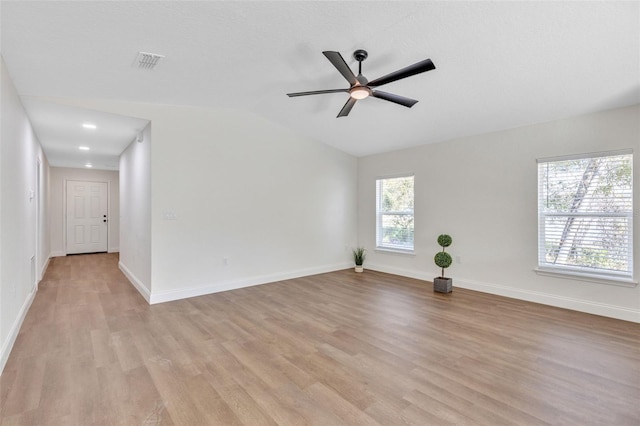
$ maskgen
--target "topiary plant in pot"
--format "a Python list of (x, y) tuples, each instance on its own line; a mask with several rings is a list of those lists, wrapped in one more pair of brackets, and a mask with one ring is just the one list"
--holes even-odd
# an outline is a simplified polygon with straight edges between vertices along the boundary
[(355, 266), (355, 272), (359, 273), (363, 272), (363, 264), (366, 257), (366, 249), (362, 247), (358, 247), (355, 249), (353, 249), (353, 254)]
[(452, 278), (448, 278), (444, 276), (444, 270), (452, 265), (452, 256), (444, 250), (451, 245), (452, 241), (451, 235), (441, 234), (437, 240), (438, 244), (442, 247), (442, 251), (437, 253), (434, 258), (435, 264), (442, 269), (442, 273), (440, 277), (434, 278), (434, 291), (444, 293), (450, 293), (452, 290)]

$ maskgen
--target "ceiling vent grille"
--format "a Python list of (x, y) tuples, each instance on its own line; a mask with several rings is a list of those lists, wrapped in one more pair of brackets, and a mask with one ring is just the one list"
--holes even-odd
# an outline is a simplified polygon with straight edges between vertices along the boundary
[(141, 69), (153, 70), (157, 66), (159, 62), (165, 56), (157, 54), (145, 52), (138, 52), (135, 62), (136, 66)]

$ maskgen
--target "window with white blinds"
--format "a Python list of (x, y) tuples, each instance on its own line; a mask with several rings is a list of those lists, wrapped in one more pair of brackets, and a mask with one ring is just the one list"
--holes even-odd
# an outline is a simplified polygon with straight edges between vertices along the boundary
[(377, 248), (404, 251), (413, 251), (414, 247), (414, 175), (397, 177), (376, 179), (376, 205), (376, 244)]
[(631, 279), (633, 274), (633, 193), (632, 188), (633, 176), (631, 151), (592, 155), (538, 160), (539, 198), (539, 269), (546, 270), (592, 275), (616, 279)]

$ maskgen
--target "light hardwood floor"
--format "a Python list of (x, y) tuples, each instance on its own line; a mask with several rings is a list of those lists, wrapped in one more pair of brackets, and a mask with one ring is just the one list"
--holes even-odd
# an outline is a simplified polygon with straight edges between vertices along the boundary
[(0, 381), (0, 424), (105, 425), (307, 425), (442, 425), (563, 424), (574, 425), (640, 425), (640, 325), (455, 288), (451, 295), (434, 294), (430, 283), (369, 271), (359, 275), (347, 270), (149, 306), (117, 269), (117, 254), (97, 254), (53, 259), (24, 323)]

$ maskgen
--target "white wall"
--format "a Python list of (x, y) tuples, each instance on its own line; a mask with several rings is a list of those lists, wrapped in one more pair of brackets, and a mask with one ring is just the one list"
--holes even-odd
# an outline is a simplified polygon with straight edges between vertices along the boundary
[[(0, 211), (0, 327), (0, 371), (3, 369), (25, 315), (35, 295), (37, 281), (40, 274), (46, 267), (47, 256), (38, 256), (38, 253), (48, 253), (47, 241), (46, 237), (37, 237), (36, 230), (40, 227), (41, 235), (47, 235), (47, 194), (48, 164), (6, 68), (4, 61), (0, 56), (0, 198), (1, 202)], [(37, 205), (39, 195), (41, 206), (41, 215), (38, 219)], [(37, 180), (39, 163), (41, 164), (40, 183), (40, 191)], [(37, 264), (31, 262), (36, 259)]]
[(66, 256), (65, 235), (66, 181), (71, 180), (108, 182), (109, 193), (108, 252), (119, 252), (120, 231), (119, 226), (119, 175), (117, 171), (51, 167), (50, 172), (51, 183), (50, 188), (50, 200), (51, 204), (50, 219), (51, 256)]
[[(152, 161), (152, 289), (156, 302), (343, 268), (352, 265), (349, 249), (356, 242), (356, 185), (357, 163), (355, 158), (320, 143), (303, 137), (248, 112), (177, 107), (167, 107), (154, 113), (152, 120), (153, 138)], [(166, 214), (175, 216), (178, 220), (165, 220)]]
[(146, 299), (150, 302), (151, 288), (151, 130), (151, 125), (147, 125), (143, 132), (143, 138), (141, 142), (133, 141), (121, 155), (119, 168), (120, 172), (120, 236), (121, 246), (119, 262), (120, 268)]
[(7, 334), (4, 330), (6, 326), (2, 325), (6, 322), (11, 322), (9, 315), (6, 319), (3, 315), (3, 295), (8, 289), (5, 284), (2, 265), (3, 263), (2, 258), (3, 225), (2, 217), (3, 205), (2, 199), (3, 173), (2, 161), (1, 160), (2, 151), (1, 147), (5, 144), (3, 130), (5, 126), (2, 119), (5, 106), (5, 85), (4, 81), (8, 78), (2, 57), (0, 55), (0, 375), (1, 375), (9, 355), (10, 347), (14, 343), (10, 343)]
[[(640, 290), (638, 286), (628, 287), (536, 275), (534, 271), (537, 265), (537, 158), (630, 148), (634, 148), (634, 195), (636, 231), (634, 241), (635, 282), (640, 278), (640, 187), (640, 105), (595, 114), (449, 141), (442, 143), (367, 157), (359, 159), (359, 243), (369, 249), (368, 268), (430, 280), (440, 274), (432, 259), (439, 248), (435, 240), (440, 233), (452, 234), (453, 243), (448, 251), (461, 260), (446, 271), (454, 279), (454, 285), (517, 298), (640, 322)], [(415, 172), (415, 256), (397, 255), (374, 251), (375, 245), (375, 178), (407, 172)]]
[(356, 158), (267, 121), (246, 111), (218, 110), (192, 107), (140, 104), (94, 100), (59, 100), (61, 103), (151, 120), (152, 138), (151, 167), (151, 303), (159, 302), (348, 267), (352, 265), (350, 249), (356, 244), (357, 194), (357, 162)]

